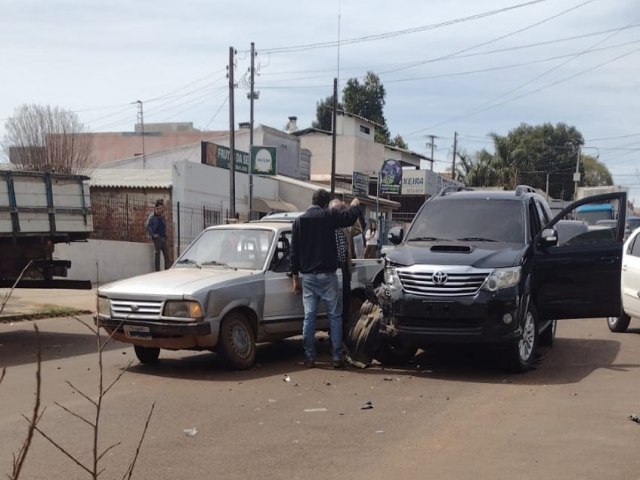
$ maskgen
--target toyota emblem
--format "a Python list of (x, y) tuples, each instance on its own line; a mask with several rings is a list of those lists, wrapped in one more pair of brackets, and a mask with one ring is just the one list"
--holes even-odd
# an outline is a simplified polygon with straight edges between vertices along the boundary
[(435, 272), (432, 276), (432, 280), (433, 284), (440, 286), (444, 285), (447, 281), (448, 280), (448, 276), (445, 272), (437, 271), (439, 272)]

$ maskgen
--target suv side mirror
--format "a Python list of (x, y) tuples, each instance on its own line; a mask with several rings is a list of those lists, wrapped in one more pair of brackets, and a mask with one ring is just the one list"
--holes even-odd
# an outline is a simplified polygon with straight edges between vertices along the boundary
[(549, 247), (558, 245), (558, 235), (556, 229), (545, 229), (541, 232), (539, 244), (544, 247)]
[(401, 243), (404, 237), (404, 229), (401, 227), (392, 227), (389, 231), (388, 235), (388, 239), (392, 244), (397, 245)]

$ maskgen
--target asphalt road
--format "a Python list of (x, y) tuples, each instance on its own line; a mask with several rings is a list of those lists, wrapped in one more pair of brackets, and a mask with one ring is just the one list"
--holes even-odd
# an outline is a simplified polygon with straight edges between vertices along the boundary
[[(488, 352), (452, 348), (420, 354), (412, 364), (402, 369), (330, 370), (327, 341), (320, 345), (326, 363), (313, 371), (301, 368), (301, 343), (298, 338), (259, 348), (259, 367), (243, 372), (226, 372), (212, 353), (162, 352), (160, 365), (150, 367), (137, 364), (131, 346), (112, 344), (104, 353), (105, 384), (109, 384), (130, 362), (134, 363), (104, 399), (99, 440), (102, 448), (122, 442), (104, 456), (105, 473), (99, 478), (121, 478), (134, 452), (148, 412), (155, 401), (155, 408), (133, 479), (475, 479), (640, 479), (640, 425), (628, 419), (631, 414), (640, 414), (640, 320), (633, 319), (629, 333), (610, 334), (603, 319), (562, 321), (554, 347), (542, 349), (535, 370), (523, 375), (506, 374)], [(85, 462), (89, 462), (92, 442), (90, 427), (57, 406), (56, 402), (82, 415), (93, 415), (91, 405), (65, 381), (94, 396), (99, 380), (95, 336), (73, 319), (38, 320), (43, 356), (43, 403), (46, 408), (40, 427)], [(20, 414), (30, 414), (34, 400), (36, 339), (30, 322), (0, 324), (0, 365), (8, 368), (0, 389), (0, 475), (10, 472), (12, 456), (23, 440), (27, 427)], [(87, 478), (86, 473), (37, 435), (21, 479), (64, 479)], [(374, 408), (362, 409), (369, 401)]]

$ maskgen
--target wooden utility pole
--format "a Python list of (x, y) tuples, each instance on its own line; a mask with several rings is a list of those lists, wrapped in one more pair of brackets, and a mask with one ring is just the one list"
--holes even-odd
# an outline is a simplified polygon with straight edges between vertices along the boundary
[(337, 128), (337, 103), (338, 105), (337, 96), (337, 78), (334, 78), (333, 91), (333, 98), (332, 121), (332, 152), (331, 175), (331, 181), (330, 188), (332, 197), (335, 192), (335, 184), (336, 162), (336, 150)]
[(229, 218), (235, 220), (236, 216), (235, 207), (235, 129), (234, 106), (234, 71), (235, 63), (234, 59), (235, 51), (233, 47), (229, 47), (229, 54), (228, 76), (229, 80), (229, 105), (230, 139), (230, 155), (229, 162), (230, 184), (230, 195)]
[(456, 165), (457, 145), (457, 137), (458, 133), (454, 132), (453, 156), (452, 163), (452, 169), (451, 176), (452, 180), (456, 180)]

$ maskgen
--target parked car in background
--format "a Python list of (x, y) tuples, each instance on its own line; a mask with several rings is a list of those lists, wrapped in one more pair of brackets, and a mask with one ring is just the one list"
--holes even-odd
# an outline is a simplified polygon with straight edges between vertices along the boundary
[(626, 220), (626, 225), (625, 234), (627, 238), (628, 238), (631, 233), (635, 230), (640, 227), (640, 216), (629, 216)]
[(623, 248), (620, 285), (620, 289), (622, 301), (622, 310), (620, 315), (615, 317), (608, 317), (607, 321), (609, 329), (614, 332), (622, 332), (626, 331), (630, 323), (631, 317), (640, 318), (640, 229), (636, 228), (625, 242)]

